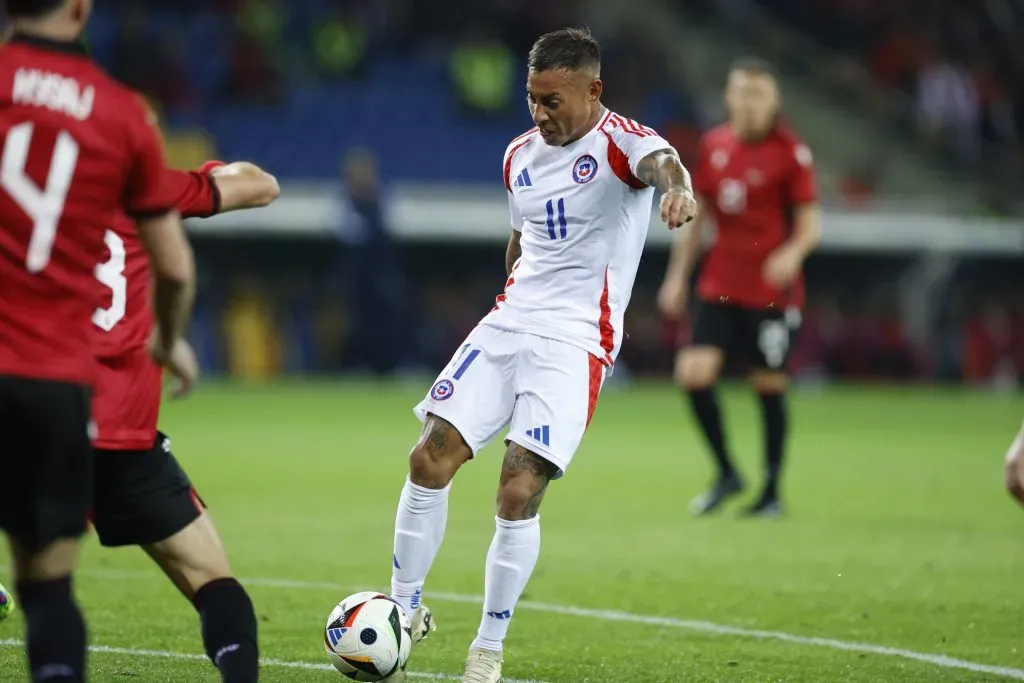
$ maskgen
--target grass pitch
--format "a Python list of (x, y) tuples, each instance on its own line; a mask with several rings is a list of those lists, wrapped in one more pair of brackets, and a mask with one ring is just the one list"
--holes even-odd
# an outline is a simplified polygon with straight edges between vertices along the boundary
[[(553, 484), (542, 507), (543, 546), (540, 562), (511, 628), (504, 669), (508, 678), (556, 682), (923, 682), (1024, 680), (1024, 515), (1001, 490), (1001, 457), (1024, 413), (1024, 400), (955, 390), (843, 388), (794, 393), (790, 466), (784, 489), (790, 514), (777, 521), (740, 521), (732, 508), (712, 519), (691, 519), (686, 504), (709, 480), (708, 459), (676, 391), (659, 384), (607, 391), (566, 479)], [(352, 591), (388, 585), (393, 521), (409, 450), (419, 430), (410, 408), (427, 386), (294, 383), (248, 387), (208, 384), (194, 398), (165, 406), (162, 428), (172, 436), (174, 450), (211, 508), (239, 576), (246, 578), (260, 618), (265, 681), (339, 681), (341, 676), (323, 669), (322, 628), (332, 605)], [(218, 681), (202, 654), (195, 612), (136, 550), (107, 551), (90, 540), (76, 584), (95, 645), (107, 648), (89, 656), (93, 681)], [(460, 474), (453, 490), (447, 537), (426, 588), (441, 630), (414, 652), (409, 671), (456, 676), (479, 619), (484, 557), (493, 531), (493, 501), (501, 449), (494, 445)], [(753, 494), (760, 476), (760, 416), (754, 399), (740, 386), (724, 391), (727, 428)], [(20, 616), (0, 624), (0, 681), (26, 681)], [(891, 649), (951, 658), (908, 659)]]

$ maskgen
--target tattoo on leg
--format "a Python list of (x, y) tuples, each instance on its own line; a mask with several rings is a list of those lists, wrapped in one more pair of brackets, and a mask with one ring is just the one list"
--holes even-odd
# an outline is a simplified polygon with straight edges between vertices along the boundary
[(427, 422), (424, 429), (423, 441), (429, 454), (436, 459), (440, 459), (446, 454), (448, 447), (448, 439), (449, 433), (453, 428), (447, 423), (435, 417), (431, 417)]
[(522, 511), (522, 519), (529, 519), (536, 516), (550, 480), (557, 473), (557, 468), (551, 463), (519, 445), (511, 442), (506, 452), (502, 470), (507, 473), (526, 472), (533, 476), (534, 488)]

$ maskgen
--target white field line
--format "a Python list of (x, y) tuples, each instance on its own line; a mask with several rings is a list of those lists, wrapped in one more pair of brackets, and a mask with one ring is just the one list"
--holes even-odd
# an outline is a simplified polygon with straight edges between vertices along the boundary
[[(682, 629), (713, 634), (788, 642), (794, 644), (914, 660), (942, 668), (964, 670), (1004, 678), (1024, 681), (1024, 669), (984, 664), (937, 654), (925, 653), (873, 644), (820, 637), (805, 636), (784, 632), (741, 628), (705, 621), (635, 614), (621, 611), (592, 609), (529, 601), (521, 601), (516, 609), (528, 610), (580, 617), (601, 621), (640, 624)], [(345, 587), (334, 583), (265, 578), (239, 578), (243, 584), (266, 587), (345, 592)], [(159, 572), (94, 570), (83, 569), (76, 572), (83, 575), (112, 579), (143, 579), (160, 577)], [(482, 605), (482, 596), (430, 591), (425, 594), (436, 601)], [(364, 586), (358, 590), (368, 590)]]
[[(111, 654), (178, 660), (209, 661), (205, 655), (176, 652), (171, 651), (127, 648), (94, 645), (89, 647), (90, 653)], [(275, 659), (262, 659), (260, 664), (264, 667), (273, 667), (312, 670), (335, 671), (334, 667), (329, 664)], [(460, 681), (463, 677), (456, 675), (439, 673), (407, 672), (407, 676), (411, 678), (442, 681)], [(13, 639), (0, 639), (0, 647), (24, 647), (24, 641)], [(543, 683), (536, 681), (511, 679), (505, 678), (510, 683)]]

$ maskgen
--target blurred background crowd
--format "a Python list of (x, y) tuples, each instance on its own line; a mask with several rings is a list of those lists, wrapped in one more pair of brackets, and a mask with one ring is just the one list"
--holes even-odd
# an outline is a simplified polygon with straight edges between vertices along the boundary
[[(565, 25), (588, 25), (602, 42), (607, 105), (656, 129), (691, 163), (699, 133), (722, 120), (721, 89), (731, 59), (755, 52), (780, 66), (788, 116), (814, 150), (826, 213), (824, 246), (808, 265), (810, 298), (794, 369), (800, 378), (946, 379), (1013, 387), (1024, 372), (1024, 210), (1024, 0), (590, 0), (99, 0), (88, 38), (95, 57), (119, 78), (147, 94), (161, 115), (173, 164), (190, 168), (209, 158), (253, 161), (279, 177), (285, 194), (272, 218), (234, 217), (231, 231), (214, 222), (192, 225), (203, 279), (193, 333), (208, 370), (258, 377), (285, 372), (434, 372), (501, 289), (506, 222), (479, 227), (494, 238), (426, 231), (411, 238), (403, 222), (424, 192), (465, 199), (465, 211), (488, 202), (503, 203), (500, 162), (506, 143), (531, 125), (522, 94), (527, 50), (538, 34)], [(620, 374), (668, 375), (674, 331), (657, 316), (654, 298), (667, 255), (663, 240), (645, 255), (629, 316)], [(827, 239), (840, 222), (861, 239)], [(324, 197), (330, 209), (311, 217), (311, 197)], [(973, 245), (998, 227), (1000, 240)], [(893, 238), (913, 228), (914, 242)]]

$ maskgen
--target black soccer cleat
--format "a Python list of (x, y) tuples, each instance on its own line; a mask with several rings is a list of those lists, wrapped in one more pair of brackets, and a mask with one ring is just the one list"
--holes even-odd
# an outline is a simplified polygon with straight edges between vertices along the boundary
[(762, 496), (759, 500), (750, 506), (744, 509), (742, 516), (752, 518), (776, 518), (782, 516), (784, 512), (782, 504), (778, 497), (774, 496)]
[(697, 516), (707, 515), (715, 511), (728, 499), (741, 493), (743, 489), (742, 481), (734, 474), (719, 479), (712, 488), (696, 497), (690, 504), (690, 511)]

